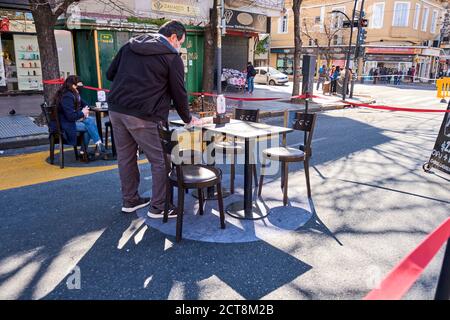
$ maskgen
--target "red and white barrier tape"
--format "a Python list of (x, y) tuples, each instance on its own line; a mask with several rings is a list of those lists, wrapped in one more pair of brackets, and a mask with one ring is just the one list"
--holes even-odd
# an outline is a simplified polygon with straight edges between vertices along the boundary
[(389, 273), (387, 277), (383, 280), (378, 288), (371, 291), (363, 300), (396, 300), (401, 299), (414, 283), (443, 245), (450, 237), (450, 218), (447, 218), (440, 226), (431, 233)]
[[(361, 103), (357, 103), (346, 101), (340, 100), (335, 102), (340, 102), (348, 104), (357, 107), (362, 107), (381, 110), (396, 111), (413, 112), (442, 113), (449, 113), (450, 110), (423, 109), (417, 108), (411, 108), (395, 107), (374, 105)], [(280, 100), (303, 99), (311, 98), (328, 99), (332, 99), (324, 96), (318, 96), (310, 94), (304, 94), (288, 97), (269, 98), (247, 97), (243, 97), (225, 96), (226, 99), (240, 101), (271, 101)], [(64, 83), (64, 78), (59, 78), (61, 79), (44, 80), (43, 83), (46, 84), (60, 84)], [(204, 96), (217, 97), (217, 94), (211, 93), (192, 92), (188, 95), (197, 96)], [(96, 91), (103, 91), (108, 92), (111, 90), (104, 89), (88, 86), (84, 86), (85, 89)]]

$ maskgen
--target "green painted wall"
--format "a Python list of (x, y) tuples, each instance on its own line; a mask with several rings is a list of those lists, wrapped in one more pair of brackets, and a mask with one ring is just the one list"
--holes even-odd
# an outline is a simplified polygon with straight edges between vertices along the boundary
[[(81, 30), (79, 31), (73, 32), (74, 42), (75, 58), (77, 74), (80, 76), (84, 84), (89, 86), (98, 87), (96, 68), (94, 40), (94, 30)], [(96, 92), (90, 90), (84, 89), (81, 93), (82, 98), (89, 104), (93, 105), (97, 99), (97, 95)]]
[[(188, 72), (185, 78), (186, 82), (186, 88), (188, 92), (197, 92), (201, 91), (202, 87), (203, 64), (204, 54), (204, 50), (203, 43), (204, 39), (203, 35), (199, 34), (188, 34), (185, 41), (183, 46), (187, 48), (187, 52), (188, 56), (187, 58), (188, 64)], [(192, 101), (194, 97), (190, 97), (190, 101)]]

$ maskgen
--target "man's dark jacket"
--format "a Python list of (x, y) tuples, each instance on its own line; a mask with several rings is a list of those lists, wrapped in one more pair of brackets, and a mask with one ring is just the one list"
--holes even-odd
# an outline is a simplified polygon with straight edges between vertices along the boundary
[(175, 107), (182, 120), (186, 123), (190, 122), (191, 118), (189, 110), (187, 94), (184, 83), (184, 66), (181, 58), (177, 51), (170, 45), (168, 41), (159, 35), (151, 35), (147, 34), (133, 38), (121, 48), (112, 62), (107, 72), (107, 79), (113, 82), (108, 98), (109, 110), (133, 116), (150, 121), (167, 121), (172, 99)]

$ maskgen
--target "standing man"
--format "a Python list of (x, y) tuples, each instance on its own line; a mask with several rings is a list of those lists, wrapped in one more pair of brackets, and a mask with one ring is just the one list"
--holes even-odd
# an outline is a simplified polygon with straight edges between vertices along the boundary
[(247, 89), (249, 93), (249, 94), (253, 94), (254, 88), (254, 78), (256, 75), (256, 71), (254, 67), (251, 62), (248, 62), (247, 69), (247, 77), (246, 75), (247, 81)]
[(326, 78), (328, 78), (326, 65), (321, 65), (323, 66), (319, 68), (319, 76), (317, 84), (316, 90), (319, 90), (320, 84), (322, 84), (322, 88), (323, 90), (323, 85), (326, 80), (329, 80)]
[[(158, 124), (166, 124), (168, 120), (169, 110), (172, 101), (181, 119), (186, 123), (196, 124), (198, 120), (190, 115), (188, 104), (188, 99), (184, 81), (184, 67), (179, 51), (185, 39), (186, 33), (185, 27), (178, 21), (170, 21), (161, 26), (157, 34), (140, 35), (132, 39), (120, 49), (107, 71), (107, 79), (113, 82), (108, 98), (110, 117), (114, 130), (114, 137), (117, 150), (118, 162), (123, 201), (122, 212), (131, 213), (150, 204), (150, 199), (140, 197), (138, 190), (140, 179), (140, 175), (137, 163), (137, 154), (138, 146), (142, 149), (151, 165), (152, 175), (152, 198), (148, 216), (158, 218), (163, 216), (167, 178), (164, 162), (164, 156), (160, 141), (158, 130)], [(169, 216), (174, 218), (174, 211)]]

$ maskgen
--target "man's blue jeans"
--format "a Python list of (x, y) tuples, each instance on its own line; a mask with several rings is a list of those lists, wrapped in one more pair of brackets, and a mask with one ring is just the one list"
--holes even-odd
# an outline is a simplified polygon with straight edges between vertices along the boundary
[(91, 139), (92, 139), (94, 143), (98, 142), (100, 139), (98, 132), (97, 125), (96, 127), (96, 122), (92, 117), (88, 117), (81, 121), (77, 121), (76, 124), (76, 130), (79, 131), (85, 131), (84, 138), (84, 142), (86, 146), (88, 146)]
[(248, 92), (253, 93), (254, 89), (254, 77), (250, 77), (248, 78), (247, 79), (247, 88)]

